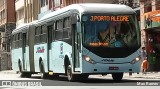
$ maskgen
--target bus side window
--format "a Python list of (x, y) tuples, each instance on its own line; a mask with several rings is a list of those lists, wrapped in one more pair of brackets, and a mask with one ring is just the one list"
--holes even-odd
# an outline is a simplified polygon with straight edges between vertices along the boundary
[(41, 43), (46, 43), (47, 41), (47, 30), (46, 25), (42, 25), (41, 28), (41, 36), (40, 34)]
[(14, 33), (13, 44), (13, 48), (16, 48), (16, 42), (15, 44), (16, 40), (16, 35)]
[(55, 36), (55, 40), (62, 40), (63, 34), (63, 27), (62, 23), (63, 25), (62, 20), (58, 20), (57, 22), (56, 20), (56, 25)]
[(11, 44), (13, 50), (14, 47), (14, 35), (12, 35), (11, 40)]
[(28, 39), (28, 32), (27, 30), (26, 37), (26, 46), (30, 45), (29, 44)]
[(18, 32), (16, 35), (16, 48), (18, 48)]
[(41, 40), (39, 38), (39, 27), (36, 27), (35, 30), (35, 44), (40, 43), (37, 41)]
[(19, 48), (19, 33), (17, 33), (17, 39), (16, 44), (17, 42), (17, 48)]
[(64, 18), (63, 25), (63, 40), (67, 43), (71, 44), (72, 43), (71, 38), (71, 30), (70, 23), (70, 19), (71, 18), (68, 17)]
[(51, 35), (53, 27), (54, 26), (50, 25), (48, 26), (47, 27), (48, 31), (48, 35), (47, 39), (48, 37), (48, 42), (51, 43), (52, 39), (52, 33)]
[(37, 42), (37, 26), (35, 29), (35, 45)]
[(56, 28), (55, 23), (54, 21), (52, 28), (52, 41), (55, 41), (55, 26)]
[(22, 33), (19, 33), (19, 47), (22, 47)]

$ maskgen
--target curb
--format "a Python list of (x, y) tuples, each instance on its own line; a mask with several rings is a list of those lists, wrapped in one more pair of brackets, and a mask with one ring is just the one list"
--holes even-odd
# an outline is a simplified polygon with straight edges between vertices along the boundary
[(149, 77), (145, 77), (141, 76), (143, 77), (133, 77), (136, 78), (141, 78), (152, 79), (160, 79), (160, 77), (153, 77), (147, 76)]
[(3, 70), (1, 71), (0, 72), (0, 73), (11, 74), (16, 74), (16, 71), (10, 70)]
[(155, 72), (157, 73), (153, 72), (155, 73), (148, 72), (147, 74), (132, 74), (131, 76), (127, 76), (130, 75), (126, 73), (125, 75), (126, 77), (135, 78), (139, 78), (152, 79), (160, 79), (160, 72)]

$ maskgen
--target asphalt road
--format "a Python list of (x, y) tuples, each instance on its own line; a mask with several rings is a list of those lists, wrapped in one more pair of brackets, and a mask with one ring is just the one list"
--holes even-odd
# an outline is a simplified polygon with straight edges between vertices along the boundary
[(83, 81), (70, 82), (68, 81), (66, 76), (60, 76), (59, 78), (53, 79), (40, 79), (40, 75), (35, 74), (34, 76), (33, 74), (31, 78), (20, 78), (19, 74), (11, 73), (12, 74), (6, 73), (0, 73), (0, 80), (9, 80), (13, 82), (18, 82), (16, 81), (25, 82), (41, 82), (41, 85), (44, 86), (144, 86), (143, 83), (158, 83), (158, 86), (160, 86), (160, 80), (158, 79), (152, 79), (140, 78), (128, 77), (124, 76), (123, 80), (119, 82), (113, 81), (111, 76), (109, 75), (106, 76), (94, 75), (89, 76), (89, 78), (87, 80)]

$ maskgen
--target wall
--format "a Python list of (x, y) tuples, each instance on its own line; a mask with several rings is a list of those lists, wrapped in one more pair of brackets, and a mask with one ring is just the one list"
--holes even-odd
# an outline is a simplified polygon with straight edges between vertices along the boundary
[(6, 12), (7, 16), (7, 22), (10, 23), (15, 23), (16, 22), (15, 11), (15, 4), (14, 0), (8, 0), (7, 5), (7, 14)]

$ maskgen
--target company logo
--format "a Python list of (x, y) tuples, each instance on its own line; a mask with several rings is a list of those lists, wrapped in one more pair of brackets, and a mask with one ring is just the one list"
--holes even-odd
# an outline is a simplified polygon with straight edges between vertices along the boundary
[(102, 59), (102, 62), (114, 62), (114, 60), (112, 59)]
[(41, 47), (37, 47), (37, 49), (36, 53), (44, 53), (44, 49), (45, 51), (44, 46)]

